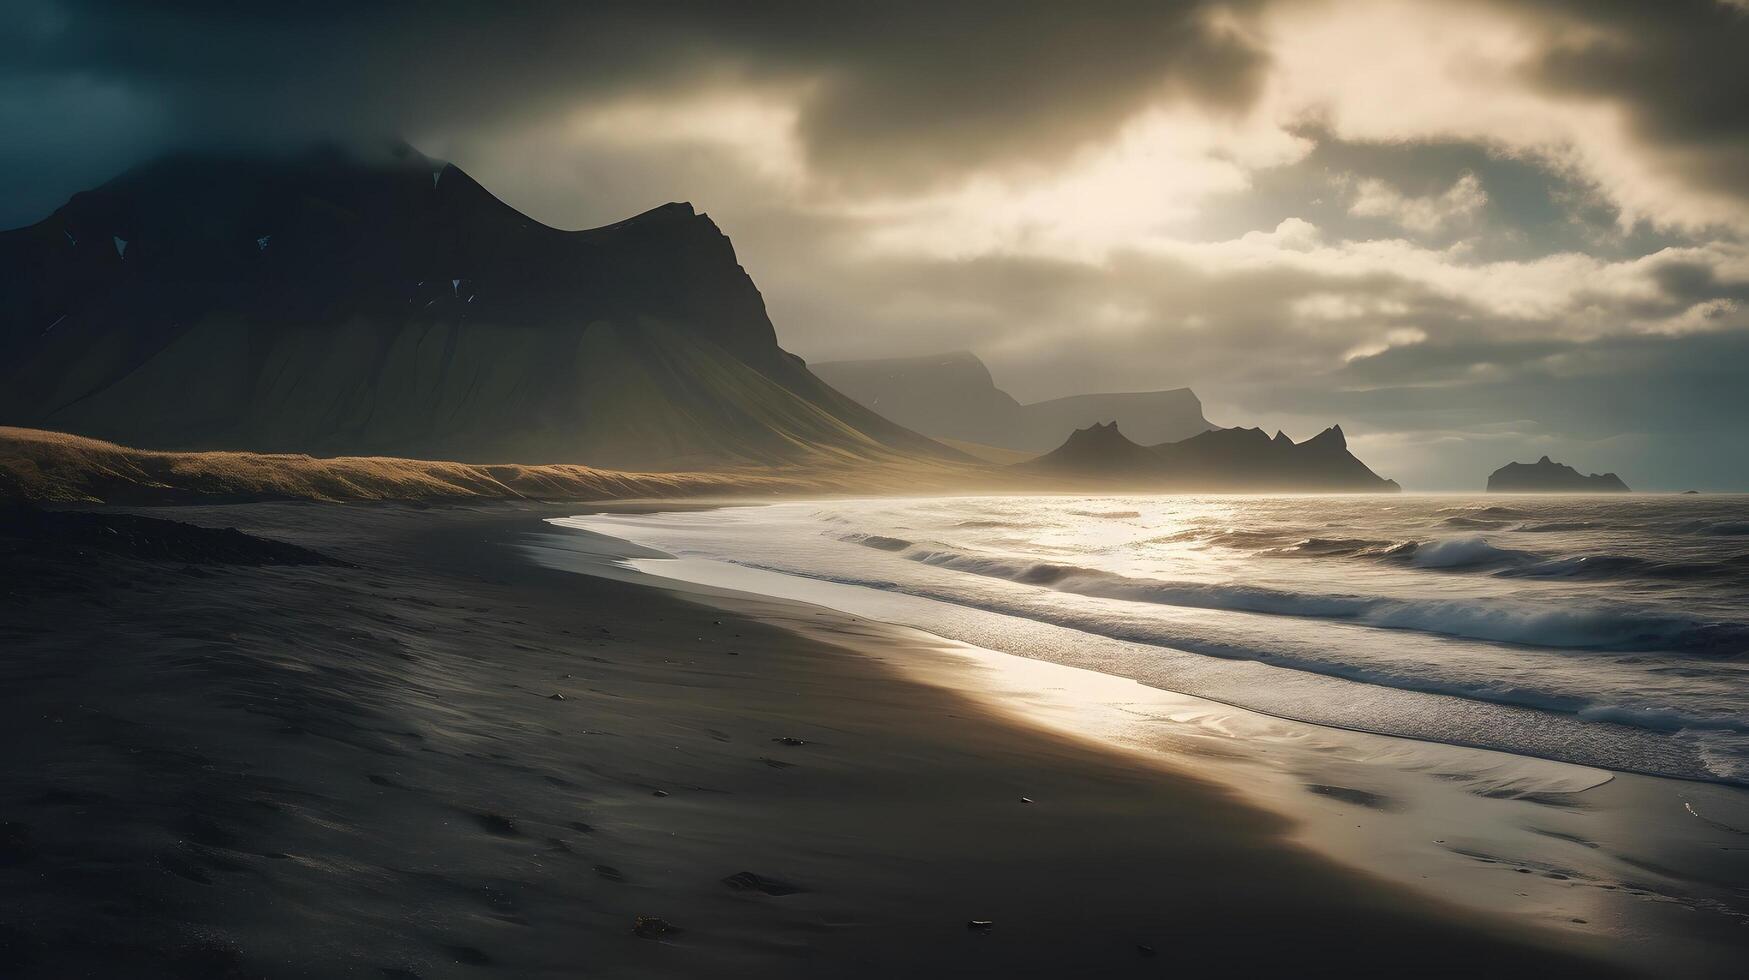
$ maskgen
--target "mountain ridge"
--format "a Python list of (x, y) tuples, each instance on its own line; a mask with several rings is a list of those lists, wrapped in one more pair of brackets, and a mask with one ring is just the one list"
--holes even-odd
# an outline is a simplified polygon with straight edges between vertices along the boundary
[(1401, 488), (1395, 481), (1381, 478), (1349, 451), (1341, 425), (1334, 425), (1299, 444), (1279, 431), (1273, 438), (1257, 428), (1214, 429), (1180, 441), (1144, 446), (1126, 437), (1113, 422), (1078, 429), (1056, 450), (1016, 467), (1023, 472), (1052, 476), (1077, 483), (1120, 484), (1130, 489), (1164, 491), (1258, 492), (1398, 492)]
[(516, 211), (458, 168), (400, 144), (379, 159), (328, 146), (281, 156), (194, 153), (170, 154), (78, 195), (37, 224), (0, 234), (0, 423), (67, 431), (159, 450), (242, 449), (327, 455), (388, 455), (471, 461), (579, 462), (619, 468), (686, 468), (898, 456), (963, 457), (870, 411), (825, 385), (779, 345), (762, 297), (719, 227), (687, 203), (670, 203), (602, 227), (563, 232)]
[(1098, 422), (1119, 421), (1147, 442), (1179, 440), (1214, 427), (1202, 415), (1201, 403), (1188, 387), (1153, 391), (1082, 394), (1024, 404), (997, 385), (987, 366), (970, 351), (911, 357), (816, 362), (810, 366), (817, 375), (852, 398), (901, 424), (935, 438), (962, 440), (1011, 450), (1043, 452), (1056, 448), (1072, 431)]

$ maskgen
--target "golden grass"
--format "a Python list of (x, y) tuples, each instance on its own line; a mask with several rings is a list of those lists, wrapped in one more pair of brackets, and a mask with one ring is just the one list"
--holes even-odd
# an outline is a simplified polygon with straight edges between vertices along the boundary
[(567, 464), (475, 464), (380, 457), (317, 458), (299, 454), (268, 454), (236, 451), (174, 452), (143, 450), (65, 433), (0, 426), (0, 495), (42, 502), (148, 504), (274, 500), (349, 501), (588, 500), (672, 497), (921, 492), (960, 489), (992, 480), (993, 472), (987, 467), (927, 462), (851, 464), (835, 468), (739, 470), (717, 472), (633, 473)]
[(936, 441), (976, 459), (998, 466), (1008, 466), (1036, 459), (1042, 454), (1038, 452), (1014, 450), (975, 442), (937, 437)]

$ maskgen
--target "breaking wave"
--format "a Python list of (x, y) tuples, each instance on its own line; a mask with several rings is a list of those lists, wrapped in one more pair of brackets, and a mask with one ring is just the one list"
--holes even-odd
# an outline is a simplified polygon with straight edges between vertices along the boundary
[[(990, 613), (1004, 617), (1009, 652), (1087, 665), (1172, 689), (1211, 691), (1235, 703), (1302, 718), (1367, 728), (1371, 717), (1403, 718), (1398, 690), (1511, 707), (1510, 711), (1452, 704), (1406, 722), (1413, 734), (1513, 750), (1517, 746), (1610, 767), (1749, 781), (1749, 509), (1742, 498), (1515, 499), (1511, 505), (1411, 496), (1387, 501), (1328, 498), (953, 498), (812, 502), (666, 516), (639, 526), (653, 548), (803, 577), (870, 588), (932, 604), (936, 632), (977, 643)], [(1234, 687), (1249, 670), (1224, 661), (1250, 661), (1329, 679)], [(1547, 734), (1549, 719), (1533, 712), (1557, 712), (1578, 736)], [(1066, 637), (1026, 623), (1078, 631)]]
[[(1709, 657), (1736, 657), (1749, 649), (1749, 625), (1716, 623), (1614, 603), (1549, 608), (1530, 603), (1507, 603), (1494, 600), (1401, 599), (1361, 595), (1304, 593), (1251, 585), (1161, 581), (1129, 577), (1070, 564), (1015, 561), (912, 546), (902, 556), (927, 565), (1092, 597), (1259, 614), (1351, 620), (1372, 626), (1494, 642), (1563, 649), (1678, 653)], [(1493, 553), (1466, 546), (1436, 553), (1435, 562), (1465, 562), (1483, 560)]]

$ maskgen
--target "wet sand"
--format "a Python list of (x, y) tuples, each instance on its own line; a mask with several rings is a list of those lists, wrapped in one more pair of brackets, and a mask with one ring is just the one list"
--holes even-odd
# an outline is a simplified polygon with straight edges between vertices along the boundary
[[(742, 609), (752, 595), (781, 601), (761, 610), (761, 619), (833, 646), (849, 646), (923, 682), (975, 700), (981, 710), (1134, 756), (1136, 764), (1196, 776), (1293, 823), (1292, 838), (1312, 851), (1435, 900), (1596, 943), (1610, 959), (1656, 975), (1735, 977), (1749, 946), (1749, 791), (1739, 786), (1630, 773), (1478, 747), (1306, 723), (1139, 682), (1123, 674), (1130, 665), (1103, 655), (1098, 635), (905, 593), (775, 572), (752, 565), (663, 554), (625, 540), (674, 541), (641, 536), (637, 519), (576, 516), (552, 520), (552, 532), (529, 536), (523, 550), (533, 561), (580, 574), (658, 583), (724, 609)], [(991, 648), (948, 638), (977, 637)]]
[(514, 545), (560, 509), (259, 504), (151, 513), (207, 526), (230, 526), (320, 552), (346, 567), (177, 562), (108, 552), (4, 554), (0, 734), (7, 748), (0, 800), (0, 974), (8, 977), (1111, 976), (1279, 971), (1303, 975), (1611, 975), (1599, 943), (1462, 909), (1334, 864), (1294, 842), (1295, 825), (1208, 781), (1029, 722), (894, 667), (899, 636), (826, 616), (804, 633), (778, 625), (798, 611), (744, 601), (730, 611), (651, 587), (573, 575), (528, 563)]

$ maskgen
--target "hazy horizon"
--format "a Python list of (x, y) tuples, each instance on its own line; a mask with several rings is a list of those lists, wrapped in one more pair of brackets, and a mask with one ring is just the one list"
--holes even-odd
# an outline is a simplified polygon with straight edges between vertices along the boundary
[(555, 227), (599, 226), (671, 200), (688, 200), (718, 221), (765, 298), (783, 346), (811, 361), (974, 351), (1022, 402), (1087, 392), (1192, 387), (1212, 421), (1304, 436), (1340, 422), (1361, 459), (1411, 490), (1478, 490), (1495, 467), (1546, 455), (1586, 472), (1618, 472), (1634, 489), (1749, 489), (1749, 308), (1748, 6), (1723, 0), (1660, 4), (1543, 2), (1114, 4), (1100, 10), (1003, 4), (1000, 32), (980, 4), (833, 10), (775, 3), (740, 11), (686, 2), (585, 10), (545, 3), (482, 14), (465, 6), (227, 13), (43, 0), (13, 0), (0, 73), (0, 112), (19, 139), (0, 149), (0, 226), (24, 226), (130, 165), (177, 146), (397, 136), (462, 167), (510, 204)]

